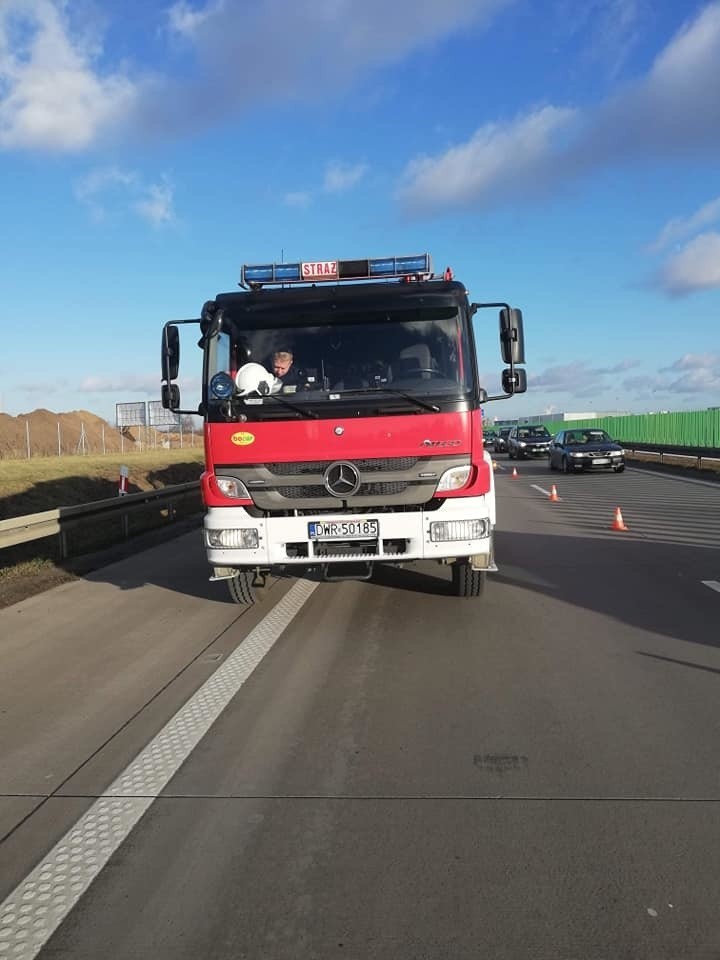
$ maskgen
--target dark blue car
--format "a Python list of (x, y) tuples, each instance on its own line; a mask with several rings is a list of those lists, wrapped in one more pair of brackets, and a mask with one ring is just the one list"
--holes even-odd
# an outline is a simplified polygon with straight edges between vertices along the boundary
[(560, 431), (555, 437), (550, 448), (549, 466), (551, 470), (561, 470), (567, 474), (587, 470), (612, 470), (620, 474), (625, 468), (624, 450), (621, 445), (612, 440), (603, 429), (572, 429)]

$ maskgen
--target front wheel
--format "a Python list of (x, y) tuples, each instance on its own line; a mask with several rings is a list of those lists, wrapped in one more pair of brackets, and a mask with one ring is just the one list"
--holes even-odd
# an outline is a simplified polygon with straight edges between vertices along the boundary
[(613, 467), (613, 471), (616, 473), (620, 473), (624, 472), (625, 468), (625, 466), (624, 465), (620, 465), (616, 467)]
[(470, 564), (465, 562), (456, 562), (452, 564), (452, 579), (453, 595), (460, 597), (478, 597), (483, 593), (486, 580), (486, 571), (473, 570)]
[(243, 569), (238, 571), (235, 575), (227, 581), (230, 595), (233, 602), (242, 605), (253, 605), (256, 601), (256, 594), (254, 586), (254, 570)]
[(573, 472), (573, 469), (567, 457), (563, 457), (562, 462), (562, 473), (569, 474)]

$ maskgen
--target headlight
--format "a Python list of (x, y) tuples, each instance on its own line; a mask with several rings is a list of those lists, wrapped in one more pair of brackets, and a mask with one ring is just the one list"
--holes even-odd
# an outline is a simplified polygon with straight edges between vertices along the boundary
[(223, 495), (229, 498), (240, 499), (250, 499), (249, 492), (243, 483), (235, 477), (227, 476), (216, 476), (215, 479), (218, 488)]
[(430, 522), (430, 539), (434, 542), (463, 541), (484, 538), (489, 535), (489, 519), (476, 519), (474, 520), (440, 521)]
[(527, 442), (519, 441), (517, 446), (524, 447), (528, 444), (525, 443)]
[(576, 458), (581, 458), (586, 455), (580, 452), (572, 452), (571, 451), (570, 456)]
[(463, 488), (467, 483), (471, 473), (472, 467), (469, 463), (468, 465), (453, 467), (444, 472), (436, 488), (436, 492), (444, 492), (457, 490)]
[(624, 451), (611, 451), (610, 454), (611, 457), (618, 457), (622, 456)]

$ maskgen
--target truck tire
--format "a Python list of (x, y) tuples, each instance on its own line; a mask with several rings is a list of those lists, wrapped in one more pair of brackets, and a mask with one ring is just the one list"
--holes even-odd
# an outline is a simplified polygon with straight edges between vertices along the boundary
[(256, 601), (256, 595), (254, 585), (253, 587), (254, 574), (254, 570), (240, 570), (238, 573), (227, 581), (230, 595), (233, 601), (238, 604), (245, 605), (253, 605)]
[(482, 595), (485, 586), (486, 578), (486, 571), (473, 570), (469, 563), (461, 562), (456, 562), (452, 564), (452, 579), (453, 595), (460, 597), (478, 597)]

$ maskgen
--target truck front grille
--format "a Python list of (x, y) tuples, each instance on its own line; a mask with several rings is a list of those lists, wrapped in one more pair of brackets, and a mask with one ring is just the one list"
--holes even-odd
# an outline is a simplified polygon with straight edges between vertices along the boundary
[(412, 506), (424, 506), (432, 500), (440, 478), (446, 470), (469, 463), (469, 455), (439, 455), (418, 457), (346, 458), (356, 468), (360, 476), (360, 486), (354, 495), (345, 500), (332, 496), (325, 487), (324, 475), (333, 460), (280, 463), (276, 462), (246, 465), (223, 465), (216, 468), (216, 473), (236, 476), (248, 487), (256, 507), (266, 513), (273, 514), (283, 511), (348, 511), (384, 508), (396, 509)]

